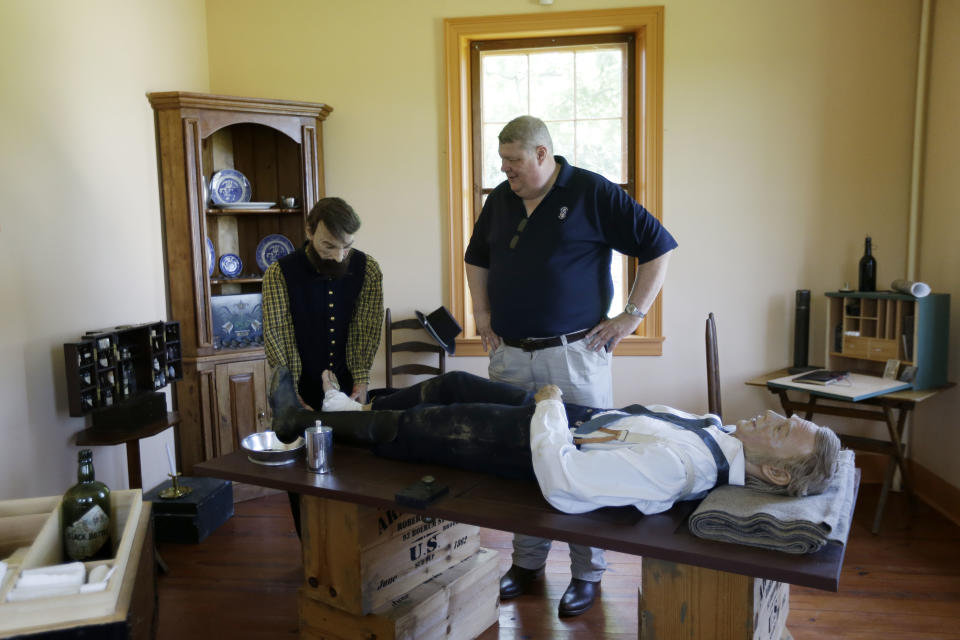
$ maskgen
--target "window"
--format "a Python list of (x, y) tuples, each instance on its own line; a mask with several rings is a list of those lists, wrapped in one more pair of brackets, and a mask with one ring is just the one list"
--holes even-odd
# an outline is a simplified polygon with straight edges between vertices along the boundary
[[(571, 164), (597, 172), (623, 188), (635, 198), (632, 176), (633, 138), (627, 134), (633, 129), (635, 105), (630, 89), (634, 72), (633, 33), (559, 38), (478, 41), (471, 44), (473, 170), (475, 193), (472, 214), (474, 222), (479, 215), (486, 197), (504, 179), (500, 167), (498, 132), (514, 117), (525, 114), (536, 115), (548, 125), (554, 144), (554, 153), (565, 157)], [(635, 271), (633, 262), (615, 251), (611, 266), (614, 295), (607, 316), (617, 315), (623, 308)]]
[[(462, 255), (486, 194), (503, 179), (499, 169), (496, 135), (508, 120), (521, 113), (532, 113), (546, 120), (554, 140), (555, 152), (576, 165), (592, 169), (618, 183), (659, 218), (660, 212), (662, 65), (663, 11), (662, 7), (454, 19), (445, 20), (446, 73), (448, 118), (451, 310), (465, 328), (458, 342), (458, 354), (479, 355), (483, 353), (475, 332)], [(662, 342), (660, 301), (659, 297), (635, 336), (623, 340), (615, 353), (622, 355), (660, 355)], [(633, 279), (632, 260), (623, 259), (613, 267), (615, 284), (623, 292)], [(618, 310), (624, 305), (622, 297), (610, 307)], [(497, 97), (485, 100), (484, 87)], [(620, 139), (620, 145), (608, 144), (611, 139)], [(602, 138), (605, 145), (592, 144)]]

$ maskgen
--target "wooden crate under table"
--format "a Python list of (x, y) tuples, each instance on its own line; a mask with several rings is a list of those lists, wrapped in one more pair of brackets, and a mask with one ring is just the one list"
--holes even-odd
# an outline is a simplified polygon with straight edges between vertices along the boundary
[(425, 519), (418, 515), (305, 495), (301, 499), (301, 516), (304, 523), (304, 569), (310, 597), (352, 614), (361, 615), (372, 612), (477, 552), (480, 546), (478, 527), (440, 519)]
[(393, 601), (385, 603), (368, 615), (363, 616), (351, 614), (314, 599), (310, 590), (301, 588), (300, 599), (301, 639), (306, 640), (366, 640), (373, 638), (380, 640), (455, 640), (475, 638), (499, 619), (499, 567), (497, 551), (481, 548), (476, 553)]

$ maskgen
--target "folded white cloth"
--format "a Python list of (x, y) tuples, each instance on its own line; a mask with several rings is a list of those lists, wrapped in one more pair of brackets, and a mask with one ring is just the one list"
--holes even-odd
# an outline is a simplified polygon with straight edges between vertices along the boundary
[(322, 405), (322, 411), (330, 412), (345, 411), (358, 411), (362, 410), (362, 404), (352, 399), (344, 393), (336, 389), (330, 389), (325, 392), (324, 399)]
[(7, 600), (11, 602), (58, 596), (101, 591), (105, 590), (115, 568), (103, 563), (90, 569), (89, 578), (84, 564), (80, 562), (71, 563), (23, 570), (14, 587), (7, 595)]
[(86, 570), (83, 562), (74, 562), (65, 564), (22, 570), (15, 588), (27, 588), (78, 585), (84, 584), (86, 577)]
[(725, 486), (714, 488), (688, 519), (688, 526), (691, 532), (698, 537), (759, 547), (796, 554), (811, 553), (821, 550), (828, 542), (847, 544), (856, 489), (855, 480), (854, 454), (852, 450), (841, 450), (838, 456), (838, 469), (827, 489), (821, 494), (802, 497), (792, 497), (765, 493), (738, 486)]

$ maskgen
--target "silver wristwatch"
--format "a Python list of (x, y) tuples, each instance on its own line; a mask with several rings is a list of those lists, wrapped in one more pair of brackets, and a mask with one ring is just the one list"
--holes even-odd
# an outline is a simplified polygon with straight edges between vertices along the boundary
[(624, 313), (642, 319), (644, 318), (646, 314), (640, 311), (636, 305), (632, 303), (627, 303), (624, 309)]

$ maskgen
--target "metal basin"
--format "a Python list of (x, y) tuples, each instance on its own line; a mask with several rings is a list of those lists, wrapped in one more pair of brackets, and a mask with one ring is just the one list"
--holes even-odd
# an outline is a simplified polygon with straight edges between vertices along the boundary
[(273, 431), (265, 431), (252, 434), (244, 438), (241, 442), (241, 446), (252, 462), (269, 466), (278, 466), (292, 463), (304, 447), (304, 441), (302, 437), (298, 437), (293, 443), (288, 444), (281, 442)]

